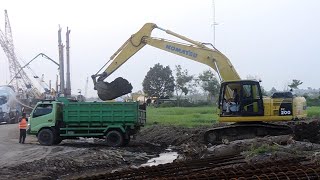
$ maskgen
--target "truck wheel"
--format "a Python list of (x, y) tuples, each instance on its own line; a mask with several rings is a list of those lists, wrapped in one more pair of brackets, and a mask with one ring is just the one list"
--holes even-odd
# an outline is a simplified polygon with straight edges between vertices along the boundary
[(56, 129), (52, 129), (53, 134), (55, 138), (54, 137), (53, 145), (57, 145), (61, 143), (63, 139), (63, 137), (62, 139)]
[(124, 139), (123, 146), (127, 146), (129, 144), (130, 140), (130, 136), (126, 139)]
[(42, 129), (38, 134), (38, 140), (41, 145), (51, 146), (54, 142), (55, 140), (53, 132), (49, 129)]
[(108, 132), (106, 136), (106, 142), (108, 146), (114, 147), (118, 147), (122, 145), (124, 141), (124, 139), (122, 133), (118, 132), (120, 131), (114, 130), (112, 130)]
[(63, 139), (60, 137), (56, 137), (56, 138), (53, 144), (56, 145), (60, 144), (61, 143)]

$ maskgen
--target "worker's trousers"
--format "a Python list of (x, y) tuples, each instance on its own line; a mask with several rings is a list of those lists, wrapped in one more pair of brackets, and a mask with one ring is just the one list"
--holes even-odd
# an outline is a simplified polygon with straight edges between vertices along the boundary
[(26, 129), (20, 129), (20, 133), (19, 142), (20, 143), (24, 144), (26, 136)]

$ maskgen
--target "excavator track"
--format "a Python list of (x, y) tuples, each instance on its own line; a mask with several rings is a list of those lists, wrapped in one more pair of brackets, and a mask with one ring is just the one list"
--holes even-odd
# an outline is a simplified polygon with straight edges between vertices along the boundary
[(286, 125), (274, 124), (262, 122), (243, 122), (239, 123), (235, 123), (230, 125), (219, 127), (213, 128), (206, 131), (204, 135), (204, 141), (208, 144), (212, 144), (212, 145), (216, 144), (227, 143), (231, 141), (239, 140), (244, 139), (248, 139), (257, 137), (272, 136), (284, 135), (293, 134), (293, 130), (290, 126)]

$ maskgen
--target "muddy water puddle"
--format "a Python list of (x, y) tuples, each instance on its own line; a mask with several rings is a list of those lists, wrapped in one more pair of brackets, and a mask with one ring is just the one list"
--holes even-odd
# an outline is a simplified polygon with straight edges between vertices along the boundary
[(172, 163), (176, 158), (177, 160), (178, 154), (177, 152), (163, 152), (165, 153), (161, 153), (160, 152), (159, 157), (156, 157), (149, 160), (148, 161), (147, 163), (141, 165), (141, 167), (150, 166), (156, 166), (160, 164), (163, 164)]

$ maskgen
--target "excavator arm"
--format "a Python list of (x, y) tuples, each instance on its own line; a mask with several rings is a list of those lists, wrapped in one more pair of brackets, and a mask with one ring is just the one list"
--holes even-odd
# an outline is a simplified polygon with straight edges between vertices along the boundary
[[(232, 65), (228, 58), (214, 47), (210, 48), (203, 43), (198, 42), (168, 30), (163, 29), (152, 23), (146, 23), (139, 31), (133, 35), (111, 56), (109, 61), (106, 63), (107, 67), (103, 73), (97, 74), (103, 69), (101, 68), (99, 72), (92, 76), (95, 88), (98, 92), (99, 98), (103, 100), (109, 100), (131, 92), (132, 88), (131, 84), (126, 80), (122, 78), (118, 78), (114, 81), (110, 83), (103, 81), (106, 78), (114, 72), (132, 56), (147, 44), (160, 49), (210, 66), (213, 69), (219, 74), (220, 80), (226, 81), (235, 80), (240, 80), (240, 77)], [(159, 38), (151, 37), (151, 33), (155, 28), (159, 29), (188, 43), (177, 42)]]

